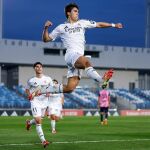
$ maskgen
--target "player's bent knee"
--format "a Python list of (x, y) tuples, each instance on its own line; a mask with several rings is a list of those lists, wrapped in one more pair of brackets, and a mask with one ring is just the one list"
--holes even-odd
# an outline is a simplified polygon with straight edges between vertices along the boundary
[(58, 121), (60, 120), (60, 118), (56, 116), (55, 120)]
[(53, 115), (51, 115), (51, 120), (55, 120), (55, 116)]
[(41, 124), (41, 121), (37, 120), (36, 119), (36, 124)]
[(89, 61), (86, 61), (85, 64), (85, 68), (92, 66), (91, 65)]
[(41, 124), (42, 122), (40, 118), (35, 118), (36, 124)]

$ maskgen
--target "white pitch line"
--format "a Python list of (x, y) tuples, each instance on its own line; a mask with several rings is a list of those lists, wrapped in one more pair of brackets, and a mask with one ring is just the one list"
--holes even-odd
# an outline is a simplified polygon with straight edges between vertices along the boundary
[(130, 140), (107, 140), (93, 141), (68, 141), (64, 142), (66, 141), (62, 142), (53, 142), (53, 144), (70, 144), (73, 143), (71, 144), (84, 143), (96, 143), (109, 142), (128, 142), (141, 141), (150, 141), (150, 139), (132, 139)]
[[(56, 142), (52, 142), (52, 144), (71, 144), (86, 143), (96, 143), (111, 142), (129, 142), (144, 141), (150, 141), (150, 139), (133, 139), (129, 140), (123, 139), (124, 140), (119, 139), (121, 140), (106, 140), (92, 141), (68, 141)], [(15, 143), (11, 143), (13, 144), (0, 144), (0, 147), (9, 146), (27, 146), (38, 145), (42, 143), (31, 143), (21, 144), (17, 143), (19, 144)]]

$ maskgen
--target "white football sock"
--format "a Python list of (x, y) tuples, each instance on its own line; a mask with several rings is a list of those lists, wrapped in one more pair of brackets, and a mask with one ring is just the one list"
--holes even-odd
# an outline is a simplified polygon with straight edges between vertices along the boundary
[(102, 77), (99, 75), (93, 67), (87, 67), (89, 68), (85, 68), (85, 71), (88, 77), (89, 77), (100, 83), (103, 81)]
[(42, 142), (46, 141), (45, 140), (44, 134), (42, 128), (41, 124), (36, 124), (36, 130), (39, 137)]
[(30, 120), (30, 125), (35, 125), (36, 123), (35, 119), (31, 119), (33, 120)]
[(52, 130), (55, 130), (56, 121), (55, 120), (51, 120), (51, 126)]

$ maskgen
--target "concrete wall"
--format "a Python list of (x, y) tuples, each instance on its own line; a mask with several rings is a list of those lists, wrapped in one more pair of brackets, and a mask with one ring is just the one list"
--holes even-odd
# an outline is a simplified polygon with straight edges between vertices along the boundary
[[(63, 49), (64, 49), (62, 43), (54, 42), (46, 43), (33, 41), (13, 40), (9, 40), (3, 39), (5, 40), (0, 40), (0, 63), (4, 63), (27, 64), (31, 65), (32, 64), (37, 61), (41, 61), (43, 64), (51, 66), (61, 66), (66, 67), (66, 63), (65, 62), (64, 57), (61, 53), (59, 56), (53, 55), (44, 55), (44, 48)], [(90, 51), (100, 52), (100, 56), (101, 57), (97, 58), (92, 57), (91, 61), (93, 65), (94, 66), (98, 68), (109, 68), (130, 69), (150, 69), (149, 61), (150, 59), (150, 49), (143, 48), (129, 47), (106, 46), (104, 45), (86, 45), (85, 50)]]
[[(43, 69), (45, 75), (49, 75), (53, 80), (55, 78), (56, 79), (60, 82), (62, 82), (63, 77), (66, 76), (67, 69), (63, 68), (58, 68), (44, 67), (44, 71)], [(31, 67), (20, 66), (19, 69), (19, 83), (23, 85), (26, 85), (28, 79), (34, 76), (35, 74), (34, 69)]]
[(135, 85), (137, 89), (138, 87), (138, 81), (137, 83), (138, 79), (138, 72), (136, 71), (115, 71), (115, 73), (112, 79), (113, 82), (114, 80), (114, 84), (115, 88), (122, 88), (129, 89), (129, 83), (131, 82), (135, 82)]

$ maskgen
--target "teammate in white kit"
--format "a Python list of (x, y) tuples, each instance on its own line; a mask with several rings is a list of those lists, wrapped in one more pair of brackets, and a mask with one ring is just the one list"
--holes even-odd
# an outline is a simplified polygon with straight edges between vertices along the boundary
[(50, 87), (48, 91), (51, 93), (59, 93), (63, 92), (64, 93), (71, 92), (75, 89), (78, 84), (81, 77), (81, 70), (79, 69), (85, 69), (87, 76), (102, 84), (103, 87), (107, 85), (109, 80), (112, 76), (113, 72), (113, 70), (109, 70), (109, 71), (105, 73), (103, 77), (101, 77), (91, 65), (90, 61), (84, 56), (85, 38), (85, 29), (88, 28), (106, 28), (111, 27), (118, 28), (118, 29), (122, 28), (122, 24), (118, 23), (117, 24), (111, 23), (102, 22), (98, 22), (86, 20), (80, 20), (79, 17), (79, 7), (74, 3), (70, 3), (72, 4), (68, 4), (65, 8), (65, 14), (67, 18), (66, 22), (57, 26), (50, 34), (48, 30), (51, 25), (52, 27), (52, 22), (48, 21), (46, 21), (43, 32), (43, 41), (46, 42), (52, 41), (59, 37), (60, 37), (66, 49), (65, 60), (67, 64), (68, 68), (68, 75), (67, 73), (68, 80), (67, 85), (63, 85), (59, 84), (59, 85), (54, 87)]
[[(48, 102), (46, 110), (48, 112), (42, 114), (42, 118), (44, 118), (44, 115), (48, 114), (47, 115), (51, 117), (49, 117), (51, 122), (50, 122), (53, 135), (54, 134), (56, 134), (56, 121), (58, 121), (62, 116), (62, 107), (64, 103), (64, 97), (63, 93), (60, 93), (56, 94), (50, 94), (48, 95), (47, 93), (48, 98)], [(35, 119), (31, 119), (33, 120), (27, 120), (26, 123), (26, 129), (29, 130), (30, 130), (31, 126), (36, 124), (35, 121), (36, 123)], [(54, 79), (53, 78), (53, 83), (56, 84), (58, 84), (58, 81)], [(45, 112), (45, 108), (44, 111)]]
[[(53, 134), (57, 133), (56, 132), (56, 122), (60, 119), (62, 111), (62, 106), (64, 103), (64, 97), (63, 93), (59, 93), (55, 94), (50, 94), (49, 100), (48, 111), (48, 115), (50, 116), (51, 122), (51, 129)], [(53, 82), (56, 86), (58, 83), (59, 82), (55, 79), (53, 79)]]
[(40, 62), (36, 62), (33, 67), (36, 75), (28, 80), (26, 90), (26, 92), (28, 96), (31, 103), (31, 108), (32, 114), (34, 118), (34, 119), (31, 120), (26, 122), (26, 127), (28, 131), (31, 125), (32, 124), (36, 124), (36, 130), (39, 137), (45, 149), (45, 147), (50, 143), (45, 139), (44, 134), (42, 128), (42, 118), (45, 114), (46, 108), (47, 110), (48, 102), (48, 96), (45, 94), (38, 95), (38, 90), (34, 95), (34, 97), (32, 97), (32, 93), (35, 92), (37, 87), (40, 86), (41, 88), (45, 88), (49, 86), (49, 85), (53, 85), (53, 82), (51, 78), (43, 74), (43, 66)]

